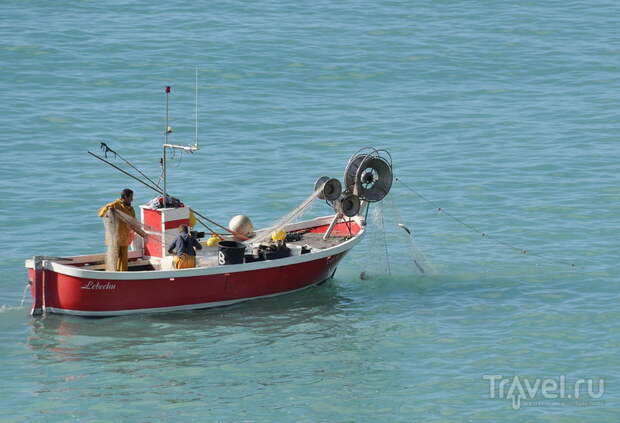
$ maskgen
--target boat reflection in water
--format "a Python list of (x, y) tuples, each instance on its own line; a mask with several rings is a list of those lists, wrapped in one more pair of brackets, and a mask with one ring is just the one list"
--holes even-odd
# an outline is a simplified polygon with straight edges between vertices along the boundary
[[(265, 299), (231, 307), (134, 316), (102, 318), (87, 318), (47, 313), (43, 318), (31, 320), (32, 334), (27, 341), (27, 345), (41, 362), (60, 362), (83, 361), (99, 363), (143, 362), (174, 359), (172, 352), (178, 355), (180, 345), (190, 348), (200, 348), (205, 359), (212, 354), (223, 359), (233, 353), (238, 358), (246, 354), (239, 350), (239, 336), (249, 337), (240, 343), (248, 343), (254, 346), (268, 345), (283, 337), (299, 334), (317, 339), (334, 340), (351, 331), (349, 326), (337, 327), (334, 317), (340, 313), (341, 308), (350, 303), (349, 299), (338, 294), (338, 288), (332, 283), (326, 283), (317, 289), (283, 297)], [(316, 330), (307, 330), (310, 321)], [(223, 351), (222, 344), (228, 345)]]

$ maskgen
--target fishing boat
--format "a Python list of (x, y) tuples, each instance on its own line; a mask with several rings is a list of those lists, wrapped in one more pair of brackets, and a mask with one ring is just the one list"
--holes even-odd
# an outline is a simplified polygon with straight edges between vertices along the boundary
[[(351, 156), (345, 168), (343, 185), (337, 178), (322, 176), (316, 182), (311, 196), (276, 225), (260, 230), (234, 228), (218, 225), (227, 233), (217, 245), (201, 240), (204, 249), (197, 251), (196, 268), (174, 269), (167, 246), (177, 235), (179, 225), (189, 225), (194, 210), (180, 202), (173, 207), (165, 199), (171, 198), (166, 191), (166, 150), (173, 149), (197, 150), (198, 146), (182, 146), (169, 144), (166, 137), (163, 150), (164, 183), (162, 188), (140, 180), (161, 195), (162, 207), (145, 204), (140, 206), (142, 228), (150, 235), (143, 239), (136, 236), (129, 252), (128, 271), (111, 271), (106, 265), (106, 253), (60, 257), (36, 256), (26, 261), (32, 301), (31, 315), (54, 313), (98, 317), (197, 309), (230, 305), (245, 301), (292, 293), (320, 284), (333, 277), (341, 260), (364, 236), (369, 208), (373, 202), (381, 201), (389, 192), (392, 184), (392, 159), (387, 151), (370, 148), (361, 149)], [(291, 221), (297, 211), (316, 199), (324, 201), (331, 210), (328, 215), (295, 222)]]

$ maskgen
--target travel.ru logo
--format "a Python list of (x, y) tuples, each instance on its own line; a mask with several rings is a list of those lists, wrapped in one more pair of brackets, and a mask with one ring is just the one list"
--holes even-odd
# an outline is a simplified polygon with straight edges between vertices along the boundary
[(576, 401), (595, 400), (602, 398), (605, 392), (605, 379), (581, 378), (569, 383), (563, 374), (557, 378), (532, 378), (515, 376), (511, 377), (504, 377), (500, 375), (483, 375), (482, 379), (489, 382), (489, 398), (511, 400), (513, 409), (517, 410), (521, 408), (523, 401), (527, 401), (524, 405), (556, 405), (548, 400), (572, 400)]

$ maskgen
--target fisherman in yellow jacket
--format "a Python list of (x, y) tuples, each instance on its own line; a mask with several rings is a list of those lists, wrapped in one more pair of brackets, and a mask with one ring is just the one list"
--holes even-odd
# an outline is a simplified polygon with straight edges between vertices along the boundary
[[(116, 219), (116, 223), (117, 227), (115, 240), (110, 240), (106, 238), (106, 244), (116, 246), (118, 258), (116, 264), (116, 271), (128, 271), (128, 247), (131, 243), (132, 239), (132, 230), (128, 223), (121, 219)], [(124, 189), (121, 193), (120, 198), (100, 208), (98, 213), (100, 217), (105, 217), (110, 209), (118, 210), (135, 219), (135, 211), (131, 204), (133, 200), (133, 191), (130, 189)]]

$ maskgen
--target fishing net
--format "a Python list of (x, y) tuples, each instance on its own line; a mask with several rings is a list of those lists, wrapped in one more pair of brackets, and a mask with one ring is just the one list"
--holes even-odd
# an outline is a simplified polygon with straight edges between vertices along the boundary
[(391, 267), (388, 248), (383, 211), (383, 202), (378, 202), (368, 206), (370, 209), (368, 215), (368, 219), (366, 227), (366, 247), (367, 249), (363, 265), (363, 272), (362, 277), (365, 278), (371, 275), (391, 274)]
[(163, 243), (163, 233), (160, 231), (156, 231), (149, 227), (142, 224), (136, 219), (117, 209), (110, 208), (103, 218), (105, 236), (105, 240), (107, 247), (105, 258), (105, 267), (106, 271), (115, 271), (117, 263), (119, 259), (119, 227), (122, 223), (126, 224), (146, 241)]
[(105, 271), (116, 271), (116, 267), (119, 257), (118, 245), (119, 237), (118, 230), (119, 220), (116, 213), (114, 213), (114, 209), (110, 208), (103, 217), (105, 240), (107, 247), (105, 258)]
[[(136, 219), (119, 210), (114, 210), (114, 214), (122, 221), (128, 225), (134, 231), (144, 238), (148, 237), (149, 234), (146, 233), (146, 227), (144, 226)], [(161, 234), (161, 232), (158, 233)]]
[(387, 198), (383, 201), (371, 204), (366, 229), (367, 233), (364, 258), (361, 268), (363, 269), (360, 276), (365, 279), (375, 276), (404, 274), (409, 275), (427, 275), (436, 273), (434, 267), (418, 247), (414, 238), (413, 227), (404, 223), (399, 210), (393, 200)]
[(414, 264), (416, 269), (422, 274), (435, 274), (436, 270), (434, 266), (427, 258), (420, 248), (418, 248), (413, 231), (413, 227), (408, 227), (404, 222), (399, 209), (395, 201), (395, 197), (390, 197), (385, 199), (388, 210), (393, 210), (392, 214), (395, 218), (396, 224), (396, 231), (400, 234), (400, 238), (407, 249), (410, 262)]

